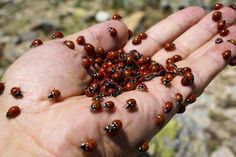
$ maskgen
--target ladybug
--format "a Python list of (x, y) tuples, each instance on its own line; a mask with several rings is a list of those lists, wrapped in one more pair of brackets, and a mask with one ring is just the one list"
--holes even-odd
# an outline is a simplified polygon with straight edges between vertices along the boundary
[(138, 85), (137, 88), (138, 90), (144, 92), (148, 92), (148, 88), (145, 83), (142, 83)]
[(55, 89), (54, 89), (48, 94), (48, 98), (49, 100), (58, 101), (59, 97), (61, 96), (61, 92), (59, 90)]
[(125, 108), (128, 112), (132, 112), (136, 110), (137, 108), (137, 103), (135, 99), (128, 99), (126, 102)]
[(15, 118), (20, 115), (21, 111), (21, 109), (17, 106), (13, 106), (7, 111), (6, 116), (8, 119), (12, 119)]
[(141, 144), (138, 146), (138, 151), (141, 152), (146, 152), (149, 148), (148, 142), (145, 142)]
[(102, 106), (102, 108), (106, 111), (110, 112), (113, 111), (113, 110), (115, 106), (114, 102), (112, 101), (109, 101), (105, 102)]
[(85, 152), (90, 152), (96, 149), (97, 145), (94, 139), (89, 139), (85, 142), (82, 142), (80, 145), (80, 149)]
[(52, 36), (52, 39), (63, 38), (64, 36), (62, 32), (58, 31), (56, 32), (54, 32)]
[(4, 83), (0, 83), (0, 95), (2, 95), (5, 89), (5, 84)]
[(102, 108), (101, 101), (93, 101), (91, 105), (90, 106), (90, 111), (94, 113), (101, 111)]
[(11, 95), (16, 99), (22, 99), (23, 98), (23, 94), (21, 89), (18, 87), (13, 87), (11, 90)]
[(111, 124), (109, 124), (104, 127), (104, 131), (107, 135), (112, 136), (118, 135), (116, 134), (121, 130), (122, 126), (122, 122), (119, 120), (113, 120)]

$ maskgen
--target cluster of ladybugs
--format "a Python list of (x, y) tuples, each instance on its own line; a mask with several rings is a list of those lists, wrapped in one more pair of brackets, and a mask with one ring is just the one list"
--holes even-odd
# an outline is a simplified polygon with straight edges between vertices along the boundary
[[(216, 22), (217, 22), (217, 28), (220, 36), (227, 36), (229, 33), (229, 31), (226, 26), (226, 21), (224, 20), (222, 20), (222, 13), (219, 11), (215, 11), (212, 16), (212, 20)], [(236, 63), (236, 57), (231, 57), (231, 51), (229, 50), (227, 50), (222, 53), (223, 59), (226, 59), (224, 60), (229, 61), (229, 65), (234, 66)], [(216, 3), (213, 8), (215, 10), (219, 10), (219, 9), (223, 8), (223, 4), (219, 3)], [(219, 44), (223, 42), (223, 39), (221, 38), (217, 38), (215, 41), (216, 44)], [(234, 39), (230, 39), (226, 41), (229, 42), (235, 45), (236, 45), (236, 41)], [(230, 4), (229, 7), (235, 10), (236, 10), (236, 5)]]
[[(144, 56), (134, 49), (127, 54), (123, 49), (113, 50), (107, 52), (101, 47), (96, 50), (91, 43), (86, 43), (85, 36), (79, 36), (76, 40), (77, 44), (84, 47), (84, 49), (87, 53), (87, 56), (82, 56), (82, 64), (92, 79), (91, 83), (85, 87), (85, 95), (92, 98), (93, 101), (89, 108), (92, 113), (104, 111), (107, 112), (115, 112), (115, 103), (112, 101), (103, 102), (103, 97), (107, 96), (111, 96), (115, 97), (123, 92), (136, 89), (143, 92), (148, 92), (148, 89), (144, 82), (149, 81), (156, 77), (161, 77), (161, 82), (164, 86), (169, 87), (171, 86), (171, 81), (178, 75), (182, 76), (181, 83), (184, 86), (191, 86), (194, 82), (194, 77), (189, 67), (178, 68), (175, 63), (183, 59), (180, 55), (176, 55), (166, 60), (166, 67), (154, 61), (149, 57)], [(196, 101), (196, 97), (193, 93), (189, 94), (184, 102), (182, 94), (176, 92), (175, 97), (175, 102), (177, 106), (177, 113), (183, 113), (185, 110), (187, 105)], [(227, 29), (225, 20), (221, 20), (223, 14), (219, 11), (215, 11), (212, 16), (213, 21), (217, 22), (217, 26), (220, 36), (225, 36), (229, 34), (229, 30)], [(122, 123), (118, 118), (104, 127), (104, 132), (109, 136), (115, 136), (122, 128)], [(97, 145), (94, 139), (89, 139), (80, 145), (81, 150), (88, 152), (93, 151), (97, 146)], [(11, 119), (16, 117), (22, 112), (18, 106), (13, 106), (7, 111), (6, 118)], [(135, 112), (137, 109), (137, 104), (136, 100), (131, 98), (131, 99), (126, 100), (125, 109), (129, 112)], [(61, 92), (54, 88), (48, 95), (48, 99), (52, 101), (60, 101)], [(229, 61), (229, 65), (236, 65), (236, 57), (231, 57), (231, 51), (229, 49), (222, 54), (224, 59)], [(11, 94), (15, 99), (23, 99), (23, 91), (18, 87), (13, 87), (11, 90)], [(148, 37), (146, 33), (142, 32), (132, 40), (133, 45), (138, 45)], [(160, 127), (164, 126), (165, 120), (163, 113), (156, 116), (156, 124)], [(176, 49), (174, 42), (167, 41), (163, 46), (166, 51), (172, 51)], [(164, 112), (167, 113), (171, 111), (174, 105), (169, 100), (164, 103)], [(138, 146), (138, 150), (141, 152), (147, 151), (149, 147), (147, 142), (145, 141)], [(63, 42), (69, 49), (75, 49), (74, 41), (66, 40)], [(42, 45), (44, 43), (39, 39), (35, 39), (30, 46), (32, 48)], [(115, 37), (118, 33), (116, 29), (110, 26), (107, 30), (110, 33), (111, 37)], [(60, 38), (64, 37), (63, 33), (59, 32), (55, 32), (52, 36), (52, 39)], [(220, 3), (216, 3), (213, 8), (215, 10), (219, 10), (224, 6)], [(5, 87), (5, 83), (0, 83), (0, 96), (4, 91)], [(112, 17), (113, 20), (120, 20), (122, 17), (118, 14), (114, 14)], [(219, 44), (224, 41), (220, 38), (215, 39), (215, 44)], [(235, 45), (236, 45), (236, 41), (232, 39), (227, 41)], [(236, 10), (236, 6), (232, 4), (228, 6)], [(132, 36), (132, 32), (128, 30), (129, 38)]]

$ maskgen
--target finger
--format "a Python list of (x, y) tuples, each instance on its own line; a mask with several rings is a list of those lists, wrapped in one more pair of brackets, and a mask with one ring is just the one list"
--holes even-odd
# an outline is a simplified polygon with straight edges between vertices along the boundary
[[(112, 49), (116, 49), (120, 48), (127, 42), (128, 38), (128, 30), (125, 24), (122, 22), (118, 20), (112, 20), (97, 24), (86, 29), (82, 31), (68, 36), (62, 39), (58, 40), (59, 41), (62, 43), (66, 40), (70, 40), (74, 42), (75, 44), (75, 50), (82, 52), (84, 51), (84, 48), (82, 44), (82, 46), (77, 44), (76, 40), (79, 36), (83, 36), (85, 39), (85, 43), (89, 43), (93, 45), (96, 51), (99, 47), (100, 47), (104, 49), (106, 51), (108, 51)], [(113, 36), (110, 33), (108, 29), (110, 27), (114, 28), (117, 32), (117, 34)]]
[(188, 58), (184, 61), (177, 63), (178, 68), (179, 67), (190, 67), (194, 76), (194, 84), (191, 86), (183, 86), (181, 85), (181, 81), (182, 77), (178, 76), (173, 80), (173, 91), (177, 91), (186, 97), (188, 95), (192, 92), (196, 94), (196, 95), (200, 95), (208, 84), (212, 81), (217, 74), (224, 69), (228, 62), (224, 59), (222, 55), (226, 50), (230, 50), (231, 52), (231, 57), (235, 57), (236, 55), (236, 46), (231, 43), (227, 42), (219, 45), (215, 45), (215, 46), (208, 50), (201, 56), (197, 58)]
[(225, 42), (230, 39), (235, 38), (236, 34), (236, 26), (234, 25), (228, 28), (230, 32), (230, 34), (228, 36), (224, 37), (222, 37), (219, 35), (218, 34), (205, 44), (195, 51), (190, 56), (189, 54), (188, 58), (197, 58), (204, 54), (205, 52), (216, 45), (215, 41), (216, 41), (217, 38), (221, 38), (223, 41), (224, 42)]
[[(217, 28), (217, 23), (212, 20), (212, 15), (214, 11), (213, 11), (207, 15), (198, 23), (192, 27), (174, 41), (176, 48), (175, 50), (171, 52), (167, 52), (167, 51), (163, 49), (156, 53), (153, 57), (153, 59), (160, 63), (165, 64), (166, 59), (171, 57), (174, 55), (179, 55), (183, 58), (185, 58), (189, 55), (194, 51), (200, 47), (206, 42), (216, 35), (218, 31)], [(236, 19), (236, 12), (230, 8), (228, 7), (224, 7), (226, 8), (221, 9), (222, 15), (222, 19), (226, 21), (227, 26), (229, 26), (235, 23)]]
[(152, 56), (156, 51), (160, 50), (165, 41), (171, 41), (181, 34), (190, 27), (195, 24), (205, 15), (205, 11), (202, 8), (198, 7), (190, 7), (185, 9), (184, 9), (177, 12), (163, 20), (146, 31), (147, 37), (148, 35), (147, 39), (143, 40), (142, 39), (142, 44), (138, 45), (133, 45), (131, 40), (128, 42), (124, 49), (128, 52), (129, 51), (135, 49), (147, 56)]

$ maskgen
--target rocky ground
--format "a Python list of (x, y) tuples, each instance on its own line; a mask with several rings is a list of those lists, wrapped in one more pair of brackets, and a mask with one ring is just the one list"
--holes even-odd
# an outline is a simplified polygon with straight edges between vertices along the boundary
[[(63, 31), (66, 35), (80, 30), (95, 23), (104, 21), (110, 18), (110, 14), (114, 12), (118, 12), (125, 17), (123, 21), (136, 33), (142, 31), (149, 27), (172, 12), (190, 5), (204, 6), (208, 10), (215, 0), (185, 0), (181, 1), (175, 0), (165, 0), (161, 1), (151, 0), (119, 0), (115, 1), (105, 0), (90, 1), (74, 0), (49, 0), (45, 1), (27, 0), (0, 0), (0, 78), (6, 69), (11, 63), (25, 52), (29, 47), (30, 42), (36, 37), (48, 41), (53, 31), (58, 30)], [(219, 157), (236, 157), (236, 68), (228, 67), (212, 82), (195, 104), (188, 108), (187, 112), (183, 115), (178, 115), (152, 140), (149, 152), (145, 154), (139, 154), (138, 157)], [(231, 0), (223, 0), (226, 5)]]

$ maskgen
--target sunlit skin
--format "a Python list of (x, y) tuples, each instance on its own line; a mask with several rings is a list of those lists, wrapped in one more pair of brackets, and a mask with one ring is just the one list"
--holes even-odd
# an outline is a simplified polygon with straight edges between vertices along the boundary
[[(217, 22), (212, 21), (212, 15), (214, 11), (207, 14), (201, 7), (190, 7), (172, 14), (146, 31), (147, 38), (137, 45), (132, 44), (132, 39), (128, 41), (128, 28), (123, 24), (121, 20), (112, 20), (93, 26), (78, 33), (62, 38), (49, 41), (44, 41), (43, 45), (32, 48), (12, 64), (5, 73), (1, 81), (5, 83), (5, 89), (3, 93), (0, 97), (0, 157), (7, 157), (86, 157), (132, 157), (136, 154), (137, 146), (143, 141), (149, 140), (160, 131), (164, 119), (165, 124), (174, 116), (177, 111), (175, 104), (169, 113), (164, 113), (163, 106), (164, 101), (176, 102), (175, 94), (180, 93), (183, 97), (184, 101), (189, 94), (193, 93), (199, 96), (205, 88), (218, 73), (226, 67), (227, 63), (222, 57), (222, 53), (227, 50), (231, 50), (231, 57), (236, 56), (236, 46), (229, 42), (224, 42), (219, 44), (215, 44), (215, 39), (219, 37), (217, 27)], [(115, 98), (111, 97), (104, 98), (104, 102), (109, 101), (115, 102), (116, 110), (112, 114), (105, 112), (94, 113), (90, 112), (89, 107), (92, 102), (91, 98), (82, 95), (84, 86), (88, 82), (89, 78), (84, 67), (82, 65), (82, 58), (85, 54), (85, 51), (92, 53), (91, 47), (84, 49), (84, 45), (78, 45), (76, 40), (80, 36), (84, 36), (87, 43), (91, 43), (95, 49), (102, 48), (107, 51), (113, 49), (117, 49), (124, 45), (124, 50), (127, 52), (134, 49), (147, 56), (151, 56), (153, 60), (165, 65), (166, 59), (179, 54), (183, 59), (175, 64), (179, 67), (190, 67), (194, 76), (194, 84), (190, 86), (181, 86), (181, 76), (175, 77), (171, 83), (171, 87), (166, 87), (161, 83), (160, 78), (155, 78), (151, 81), (145, 82), (148, 90), (147, 92), (136, 90), (125, 92)], [(236, 27), (232, 26), (236, 19), (236, 11), (229, 7), (225, 7), (217, 11), (222, 11), (222, 19), (227, 21), (226, 24), (230, 33), (226, 36), (220, 37), (225, 41), (236, 38)], [(117, 136), (111, 137), (105, 135), (104, 131), (104, 127), (115, 119), (119, 119), (122, 123), (122, 129), (118, 132)], [(97, 147), (94, 151), (84, 153), (80, 148), (81, 143), (87, 139), (95, 139)], [(21, 113), (18, 117), (9, 120), (5, 117), (8, 109), (16, 104), (21, 108)], [(131, 98), (137, 101), (137, 110), (131, 113), (127, 112), (124, 108), (126, 101)], [(53, 89), (60, 89), (61, 94), (59, 102), (48, 101), (48, 93)], [(12, 87), (20, 87), (24, 93), (23, 99), (15, 99), (11, 96), (10, 91)], [(162, 48), (166, 41), (173, 41), (176, 47), (173, 51), (168, 52)], [(67, 40), (75, 42), (75, 49), (68, 48), (63, 42)], [(114, 37), (106, 30), (110, 27), (116, 28), (117, 33)]]

